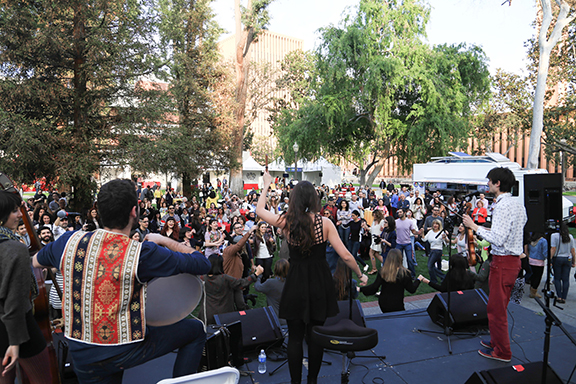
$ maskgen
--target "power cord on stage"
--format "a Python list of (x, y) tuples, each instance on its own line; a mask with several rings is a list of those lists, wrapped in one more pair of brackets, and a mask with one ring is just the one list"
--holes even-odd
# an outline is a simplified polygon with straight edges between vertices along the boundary
[[(531, 361), (532, 360), (528, 359), (525, 351), (520, 344), (516, 341), (514, 337), (510, 337), (511, 340), (521, 349), (523, 354), (526, 361), (530, 363)], [(509, 308), (508, 307), (507, 311), (512, 320), (512, 325), (510, 331), (510, 335), (513, 335), (513, 331), (515, 324), (515, 319), (511, 312)]]

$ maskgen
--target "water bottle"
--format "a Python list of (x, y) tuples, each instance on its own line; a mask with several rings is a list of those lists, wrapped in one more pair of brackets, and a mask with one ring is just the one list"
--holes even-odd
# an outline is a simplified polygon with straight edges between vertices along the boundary
[(267, 368), (266, 367), (266, 355), (263, 349), (262, 349), (258, 357), (259, 364), (258, 368), (258, 372), (261, 374), (267, 373), (266, 372)]

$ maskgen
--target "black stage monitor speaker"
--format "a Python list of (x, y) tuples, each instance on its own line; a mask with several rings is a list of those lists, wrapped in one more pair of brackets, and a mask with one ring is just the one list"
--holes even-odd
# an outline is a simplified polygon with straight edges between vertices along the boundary
[(525, 229), (530, 232), (540, 232), (545, 233), (551, 230), (556, 230), (562, 220), (562, 176), (559, 172), (552, 174), (532, 174), (524, 176), (524, 198), (526, 211), (528, 219)]
[[(345, 318), (349, 318), (349, 300), (345, 300), (341, 301), (338, 301), (339, 312), (336, 316), (332, 317), (326, 319), (324, 326), (328, 326), (333, 325)], [(362, 327), (366, 327), (366, 324), (363, 311), (359, 300), (353, 300), (352, 305), (352, 321), (357, 325)]]
[[(543, 362), (534, 362), (532, 363), (515, 365), (483, 371), (476, 372), (467, 380), (465, 384), (515, 384), (519, 383), (524, 384), (540, 384), (542, 381), (542, 372)], [(552, 368), (548, 364), (545, 384), (561, 384), (563, 382)]]
[(216, 327), (212, 325), (207, 328), (207, 337), (199, 367), (197, 372), (202, 372), (217, 369), (231, 364), (236, 367), (241, 367), (244, 363), (243, 358), (242, 333), (240, 320), (226, 325)]
[[(453, 291), (450, 295), (450, 316), (447, 317), (447, 326), (455, 329), (459, 329), (471, 326), (488, 326), (487, 312), (486, 308), (488, 300), (486, 293), (480, 289), (474, 289), (475, 290)], [(443, 327), (444, 325), (444, 320), (447, 315), (448, 309), (448, 293), (437, 293), (434, 297), (427, 309), (428, 314), (433, 322)]]
[(272, 307), (264, 307), (243, 311), (239, 311), (220, 314), (214, 316), (216, 324), (221, 325), (231, 324), (236, 321), (240, 321), (242, 328), (242, 337), (243, 347), (245, 351), (250, 350), (254, 350), (277, 343), (281, 343), (283, 339), (279, 321)]

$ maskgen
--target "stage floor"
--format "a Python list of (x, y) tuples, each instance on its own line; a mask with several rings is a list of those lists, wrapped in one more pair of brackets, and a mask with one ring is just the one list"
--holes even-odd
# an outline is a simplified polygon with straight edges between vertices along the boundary
[[(482, 330), (468, 336), (451, 336), (451, 343), (453, 354), (449, 354), (447, 338), (444, 334), (420, 333), (418, 329), (442, 331), (442, 328), (432, 322), (424, 308), (389, 314), (366, 316), (367, 326), (378, 330), (380, 343), (372, 350), (357, 353), (361, 355), (386, 355), (385, 359), (355, 357), (350, 367), (350, 383), (464, 383), (474, 372), (539, 361), (543, 360), (545, 317), (539, 312), (516, 305), (509, 304), (509, 327), (511, 332), (513, 358), (509, 364), (487, 359), (478, 355), (477, 350), (481, 347), (479, 341), (487, 336), (487, 330)], [(566, 383), (576, 363), (576, 348), (558, 327), (553, 326), (549, 359), (550, 365)], [(143, 365), (126, 371), (123, 384), (153, 384), (164, 378), (170, 377), (175, 354), (173, 353)], [(273, 375), (257, 373), (257, 364), (256, 353), (247, 355), (254, 360), (241, 368), (249, 373), (240, 379), (240, 384), (259, 383), (291, 383), (287, 364), (282, 367)], [(332, 364), (322, 364), (318, 383), (339, 383), (342, 367), (342, 356), (336, 353), (326, 352), (323, 359)], [(278, 367), (282, 362), (267, 361), (268, 373)], [(576, 327), (565, 325), (572, 336), (576, 337)], [(307, 375), (306, 362), (304, 362), (303, 375), (304, 384)], [(576, 383), (574, 375), (569, 383)]]

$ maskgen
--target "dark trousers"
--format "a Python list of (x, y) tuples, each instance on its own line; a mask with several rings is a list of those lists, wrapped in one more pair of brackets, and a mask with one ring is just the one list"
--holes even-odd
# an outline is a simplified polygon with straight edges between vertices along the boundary
[(81, 384), (87, 383), (100, 384), (121, 384), (124, 370), (144, 363), (178, 349), (178, 353), (173, 370), (173, 376), (177, 377), (195, 373), (198, 368), (206, 338), (206, 334), (200, 321), (192, 319), (184, 319), (172, 325), (160, 327), (146, 327), (147, 333), (143, 341), (132, 344), (133, 348), (110, 358), (103, 360), (98, 360), (98, 348), (114, 348), (112, 347), (95, 347), (91, 349), (89, 354), (85, 353), (81, 355), (72, 352), (72, 357), (74, 364), (74, 369)]

